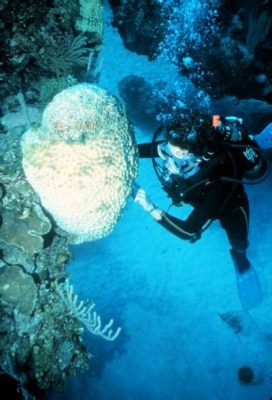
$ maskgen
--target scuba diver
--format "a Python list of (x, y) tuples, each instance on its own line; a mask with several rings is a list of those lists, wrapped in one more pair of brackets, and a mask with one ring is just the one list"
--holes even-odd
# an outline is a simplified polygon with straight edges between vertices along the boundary
[(249, 205), (242, 179), (255, 180), (263, 176), (266, 165), (258, 145), (248, 134), (241, 118), (229, 117), (222, 118), (189, 111), (165, 128), (166, 140), (157, 142), (138, 145), (140, 158), (146, 157), (159, 158), (162, 162), (157, 173), (164, 189), (172, 200), (173, 205), (180, 206), (185, 203), (193, 206), (193, 210), (186, 220), (181, 220), (162, 210), (152, 203), (143, 188), (135, 187), (134, 199), (163, 227), (180, 238), (194, 242), (198, 240), (214, 219), (218, 220), (225, 231), (231, 246), (230, 253), (235, 266), (239, 294), (243, 305), (247, 308), (255, 306), (260, 300), (262, 295), (258, 277), (247, 256), (249, 220)]

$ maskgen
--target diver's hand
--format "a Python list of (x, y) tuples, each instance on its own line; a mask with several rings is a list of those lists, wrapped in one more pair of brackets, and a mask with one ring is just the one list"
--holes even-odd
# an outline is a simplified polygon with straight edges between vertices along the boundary
[(162, 217), (163, 211), (158, 208), (151, 202), (143, 188), (139, 188), (135, 197), (134, 196), (134, 201), (139, 203), (143, 208), (146, 211), (151, 214), (152, 217), (157, 221), (159, 221)]
[(151, 202), (143, 188), (139, 188), (137, 192), (135, 198), (134, 196), (134, 201), (139, 203), (143, 208), (145, 211), (150, 212), (155, 208), (154, 204)]

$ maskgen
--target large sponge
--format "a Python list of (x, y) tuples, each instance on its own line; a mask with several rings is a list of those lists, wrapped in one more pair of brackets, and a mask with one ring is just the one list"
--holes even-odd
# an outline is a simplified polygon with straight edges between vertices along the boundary
[(69, 233), (71, 243), (79, 243), (96, 240), (110, 234), (124, 207), (137, 173), (137, 151), (132, 128), (127, 118), (124, 106), (114, 97), (97, 85), (87, 84), (79, 84), (62, 91), (49, 103), (44, 112), (41, 127), (28, 130), (22, 137), (23, 167), (27, 179), (39, 196), (42, 204), (50, 213), (61, 228)]

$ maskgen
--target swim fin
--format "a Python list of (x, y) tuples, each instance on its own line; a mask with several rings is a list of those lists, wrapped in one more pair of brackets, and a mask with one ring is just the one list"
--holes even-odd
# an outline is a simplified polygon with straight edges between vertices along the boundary
[(246, 256), (245, 253), (239, 253), (231, 249), (230, 251), (235, 267), (237, 286), (239, 297), (242, 304), (246, 309), (250, 309), (254, 307), (261, 302), (263, 296), (262, 291), (261, 285), (257, 274), (255, 270)]
[(236, 268), (236, 275), (237, 287), (240, 300), (242, 304), (246, 309), (250, 309), (254, 307), (260, 303), (263, 297), (261, 285), (257, 274), (254, 268), (251, 265), (248, 270), (242, 273), (240, 273)]

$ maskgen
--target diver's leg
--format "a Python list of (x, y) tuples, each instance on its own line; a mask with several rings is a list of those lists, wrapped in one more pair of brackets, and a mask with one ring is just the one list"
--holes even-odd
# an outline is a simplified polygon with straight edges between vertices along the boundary
[(227, 215), (222, 219), (220, 218), (222, 225), (225, 229), (232, 247), (230, 251), (235, 268), (237, 287), (240, 300), (242, 304), (246, 309), (250, 309), (259, 304), (262, 299), (262, 288), (257, 274), (247, 257), (246, 252), (248, 245), (248, 211), (247, 202), (244, 203)]
[(231, 255), (236, 266), (239, 272), (244, 272), (250, 268), (250, 263), (246, 255), (246, 253), (248, 246), (248, 236), (249, 218), (249, 214), (247, 198), (246, 197), (241, 205), (230, 212), (226, 214), (222, 217), (220, 217), (220, 221), (222, 226), (226, 232), (230, 243), (232, 247), (230, 251)]

